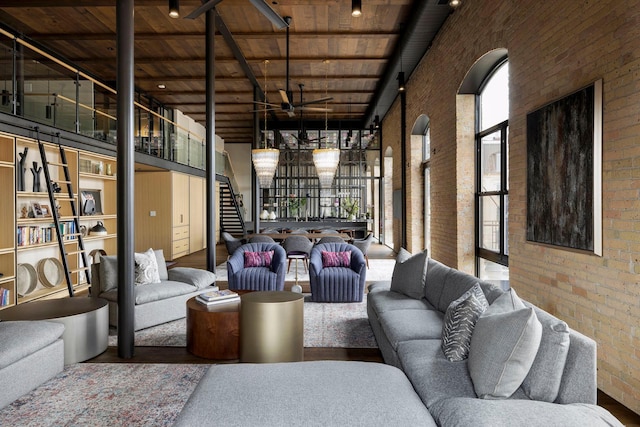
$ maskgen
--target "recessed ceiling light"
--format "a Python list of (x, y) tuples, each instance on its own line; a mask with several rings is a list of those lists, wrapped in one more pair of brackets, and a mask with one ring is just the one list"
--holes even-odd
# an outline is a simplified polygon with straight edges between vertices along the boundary
[(156, 86), (160, 89), (166, 89), (166, 85), (164, 84), (159, 84)]
[(449, 2), (449, 6), (453, 8), (460, 6), (461, 2), (461, 0), (450, 0)]

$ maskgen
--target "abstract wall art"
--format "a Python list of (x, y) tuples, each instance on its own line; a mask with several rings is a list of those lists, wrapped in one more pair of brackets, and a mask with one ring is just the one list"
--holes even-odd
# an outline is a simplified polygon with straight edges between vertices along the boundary
[(591, 252), (602, 256), (602, 79), (589, 86), (531, 112), (527, 116), (527, 241)]

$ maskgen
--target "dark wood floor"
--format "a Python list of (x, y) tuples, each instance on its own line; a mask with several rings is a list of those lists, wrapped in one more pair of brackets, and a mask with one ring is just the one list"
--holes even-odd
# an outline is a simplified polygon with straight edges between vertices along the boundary
[[(177, 363), (200, 364), (223, 363), (236, 363), (237, 361), (226, 362), (214, 361), (200, 358), (191, 354), (183, 347), (136, 347), (133, 359), (123, 359), (118, 356), (116, 347), (109, 347), (106, 352), (86, 362), (93, 363)], [(333, 360), (383, 362), (379, 349), (314, 348), (305, 348), (304, 361), (323, 360)], [(636, 414), (603, 392), (598, 391), (598, 404), (608, 410), (626, 426), (640, 427), (640, 415)], [(206, 251), (201, 251), (194, 254), (177, 259), (175, 266), (203, 268), (206, 264)], [(369, 259), (377, 259), (394, 257), (393, 251), (384, 245), (373, 245), (369, 255)], [(228, 256), (224, 245), (217, 245), (216, 250), (216, 257), (217, 265), (225, 261)]]

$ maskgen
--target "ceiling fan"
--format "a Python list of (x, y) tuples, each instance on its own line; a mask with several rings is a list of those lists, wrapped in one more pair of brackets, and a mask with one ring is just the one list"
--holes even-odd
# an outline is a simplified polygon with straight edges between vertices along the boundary
[[(300, 118), (300, 127), (298, 131), (298, 135), (292, 135), (297, 141), (299, 145), (306, 145), (311, 143), (321, 141), (327, 137), (324, 137), (309, 139), (308, 135), (304, 128), (304, 124), (302, 111), (301, 111)], [(307, 110), (320, 111), (326, 112), (331, 110), (326, 108), (302, 107), (301, 110)], [(303, 105), (303, 90), (304, 84), (299, 83), (300, 93), (300, 104), (297, 105)], [(315, 102), (321, 102), (320, 100)]]
[[(287, 24), (286, 31), (286, 90), (280, 89), (279, 91), (282, 101), (280, 104), (275, 104), (266, 102), (254, 101), (254, 103), (264, 106), (267, 111), (276, 110), (280, 110), (287, 113), (288, 117), (295, 117), (295, 110), (320, 111), (332, 111), (331, 109), (316, 107), (307, 107), (307, 105), (326, 102), (334, 98), (326, 96), (326, 97), (304, 102), (302, 98), (302, 84), (298, 85), (300, 86), (301, 98), (299, 103), (295, 103), (291, 102), (292, 96), (289, 86), (289, 64), (290, 60), (289, 49), (289, 25), (291, 21), (291, 17), (285, 17), (284, 20)], [(257, 111), (264, 111), (264, 109), (254, 110)]]

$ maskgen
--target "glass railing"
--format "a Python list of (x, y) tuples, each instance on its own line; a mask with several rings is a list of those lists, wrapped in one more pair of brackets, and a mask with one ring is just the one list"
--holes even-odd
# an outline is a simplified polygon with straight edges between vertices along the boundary
[[(38, 47), (33, 43), (0, 28), (0, 112), (17, 115), (38, 123), (44, 124), (63, 130), (80, 134), (116, 145), (117, 131), (116, 91), (104, 83)], [(134, 109), (134, 138), (135, 150), (153, 156), (201, 169), (205, 167), (205, 139), (174, 122), (174, 111), (138, 94)]]

